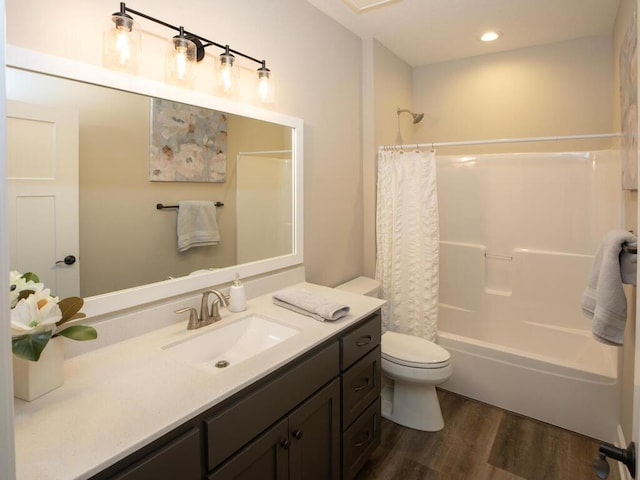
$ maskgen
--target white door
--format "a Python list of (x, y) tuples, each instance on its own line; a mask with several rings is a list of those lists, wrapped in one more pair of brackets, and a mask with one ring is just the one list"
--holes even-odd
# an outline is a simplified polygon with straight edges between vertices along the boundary
[(79, 143), (78, 113), (72, 110), (48, 107), (7, 100), (7, 150), (9, 261), (10, 269), (22, 272), (33, 271), (57, 297), (80, 296), (79, 281), (79, 220), (78, 191), (79, 173), (78, 169)]

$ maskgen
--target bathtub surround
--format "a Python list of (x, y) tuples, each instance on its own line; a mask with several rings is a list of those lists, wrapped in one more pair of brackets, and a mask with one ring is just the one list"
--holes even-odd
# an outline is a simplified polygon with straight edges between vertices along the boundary
[(623, 344), (624, 332), (627, 316), (627, 301), (623, 287), (623, 283), (634, 284), (637, 265), (636, 254), (627, 253), (623, 250), (625, 245), (633, 246), (637, 250), (637, 238), (632, 233), (622, 230), (613, 230), (605, 235), (596, 252), (588, 285), (582, 297), (582, 310), (585, 315), (592, 320), (592, 331), (594, 339), (608, 345), (620, 346)]
[(437, 310), (439, 279), (439, 229), (435, 158), (433, 151), (380, 150), (378, 156), (377, 211), (376, 219), (377, 243), (376, 279), (382, 283), (382, 297), (388, 302), (383, 308), (383, 331), (390, 330), (420, 337), (433, 342), (437, 336)]
[(614, 151), (560, 153), (475, 155), (438, 157), (438, 189), (441, 225), (441, 261), (439, 331), (440, 344), (451, 352), (454, 374), (442, 388), (606, 441), (615, 442), (620, 409), (617, 349), (592, 340), (590, 322), (581, 312), (581, 295), (587, 285), (595, 251), (605, 233), (616, 228), (619, 217), (619, 159)]

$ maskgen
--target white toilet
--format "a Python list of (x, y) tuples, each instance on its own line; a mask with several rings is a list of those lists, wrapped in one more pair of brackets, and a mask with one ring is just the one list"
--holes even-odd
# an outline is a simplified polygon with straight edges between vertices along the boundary
[[(382, 335), (382, 370), (384, 377), (382, 396), (382, 416), (398, 424), (423, 431), (438, 431), (445, 427), (435, 387), (448, 379), (452, 373), (450, 354), (445, 349), (434, 343), (418, 337), (389, 331)], [(380, 282), (364, 277), (358, 277), (337, 287), (351, 292), (378, 297), (380, 293)]]

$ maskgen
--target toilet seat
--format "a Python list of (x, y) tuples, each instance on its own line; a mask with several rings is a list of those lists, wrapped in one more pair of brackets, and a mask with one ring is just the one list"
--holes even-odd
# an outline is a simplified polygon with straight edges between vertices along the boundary
[(392, 363), (408, 367), (423, 369), (436, 369), (448, 367), (450, 360), (450, 353), (446, 350), (438, 345), (425, 339), (414, 336), (388, 331), (382, 335), (382, 358)]

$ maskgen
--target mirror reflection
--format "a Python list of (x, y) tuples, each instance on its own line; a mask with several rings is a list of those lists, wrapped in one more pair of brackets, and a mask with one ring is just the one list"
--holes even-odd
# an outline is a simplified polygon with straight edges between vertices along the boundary
[[(214, 175), (214, 182), (176, 178), (165, 181), (152, 181), (151, 156), (153, 149), (153, 99), (142, 95), (8, 67), (7, 81), (10, 266), (12, 270), (33, 271), (60, 296), (77, 295), (86, 297), (225, 267), (293, 253), (293, 188), (291, 146), (293, 128), (224, 112), (225, 152), (216, 144), (217, 151), (224, 156), (224, 175)], [(194, 247), (179, 253), (177, 242), (177, 208), (156, 209), (157, 204), (172, 206), (188, 200), (219, 202), (214, 214), (221, 240), (217, 244)], [(70, 254), (78, 260), (69, 266), (63, 262)], [(195, 154), (185, 162), (199, 162)], [(222, 168), (217, 162), (216, 173)]]

